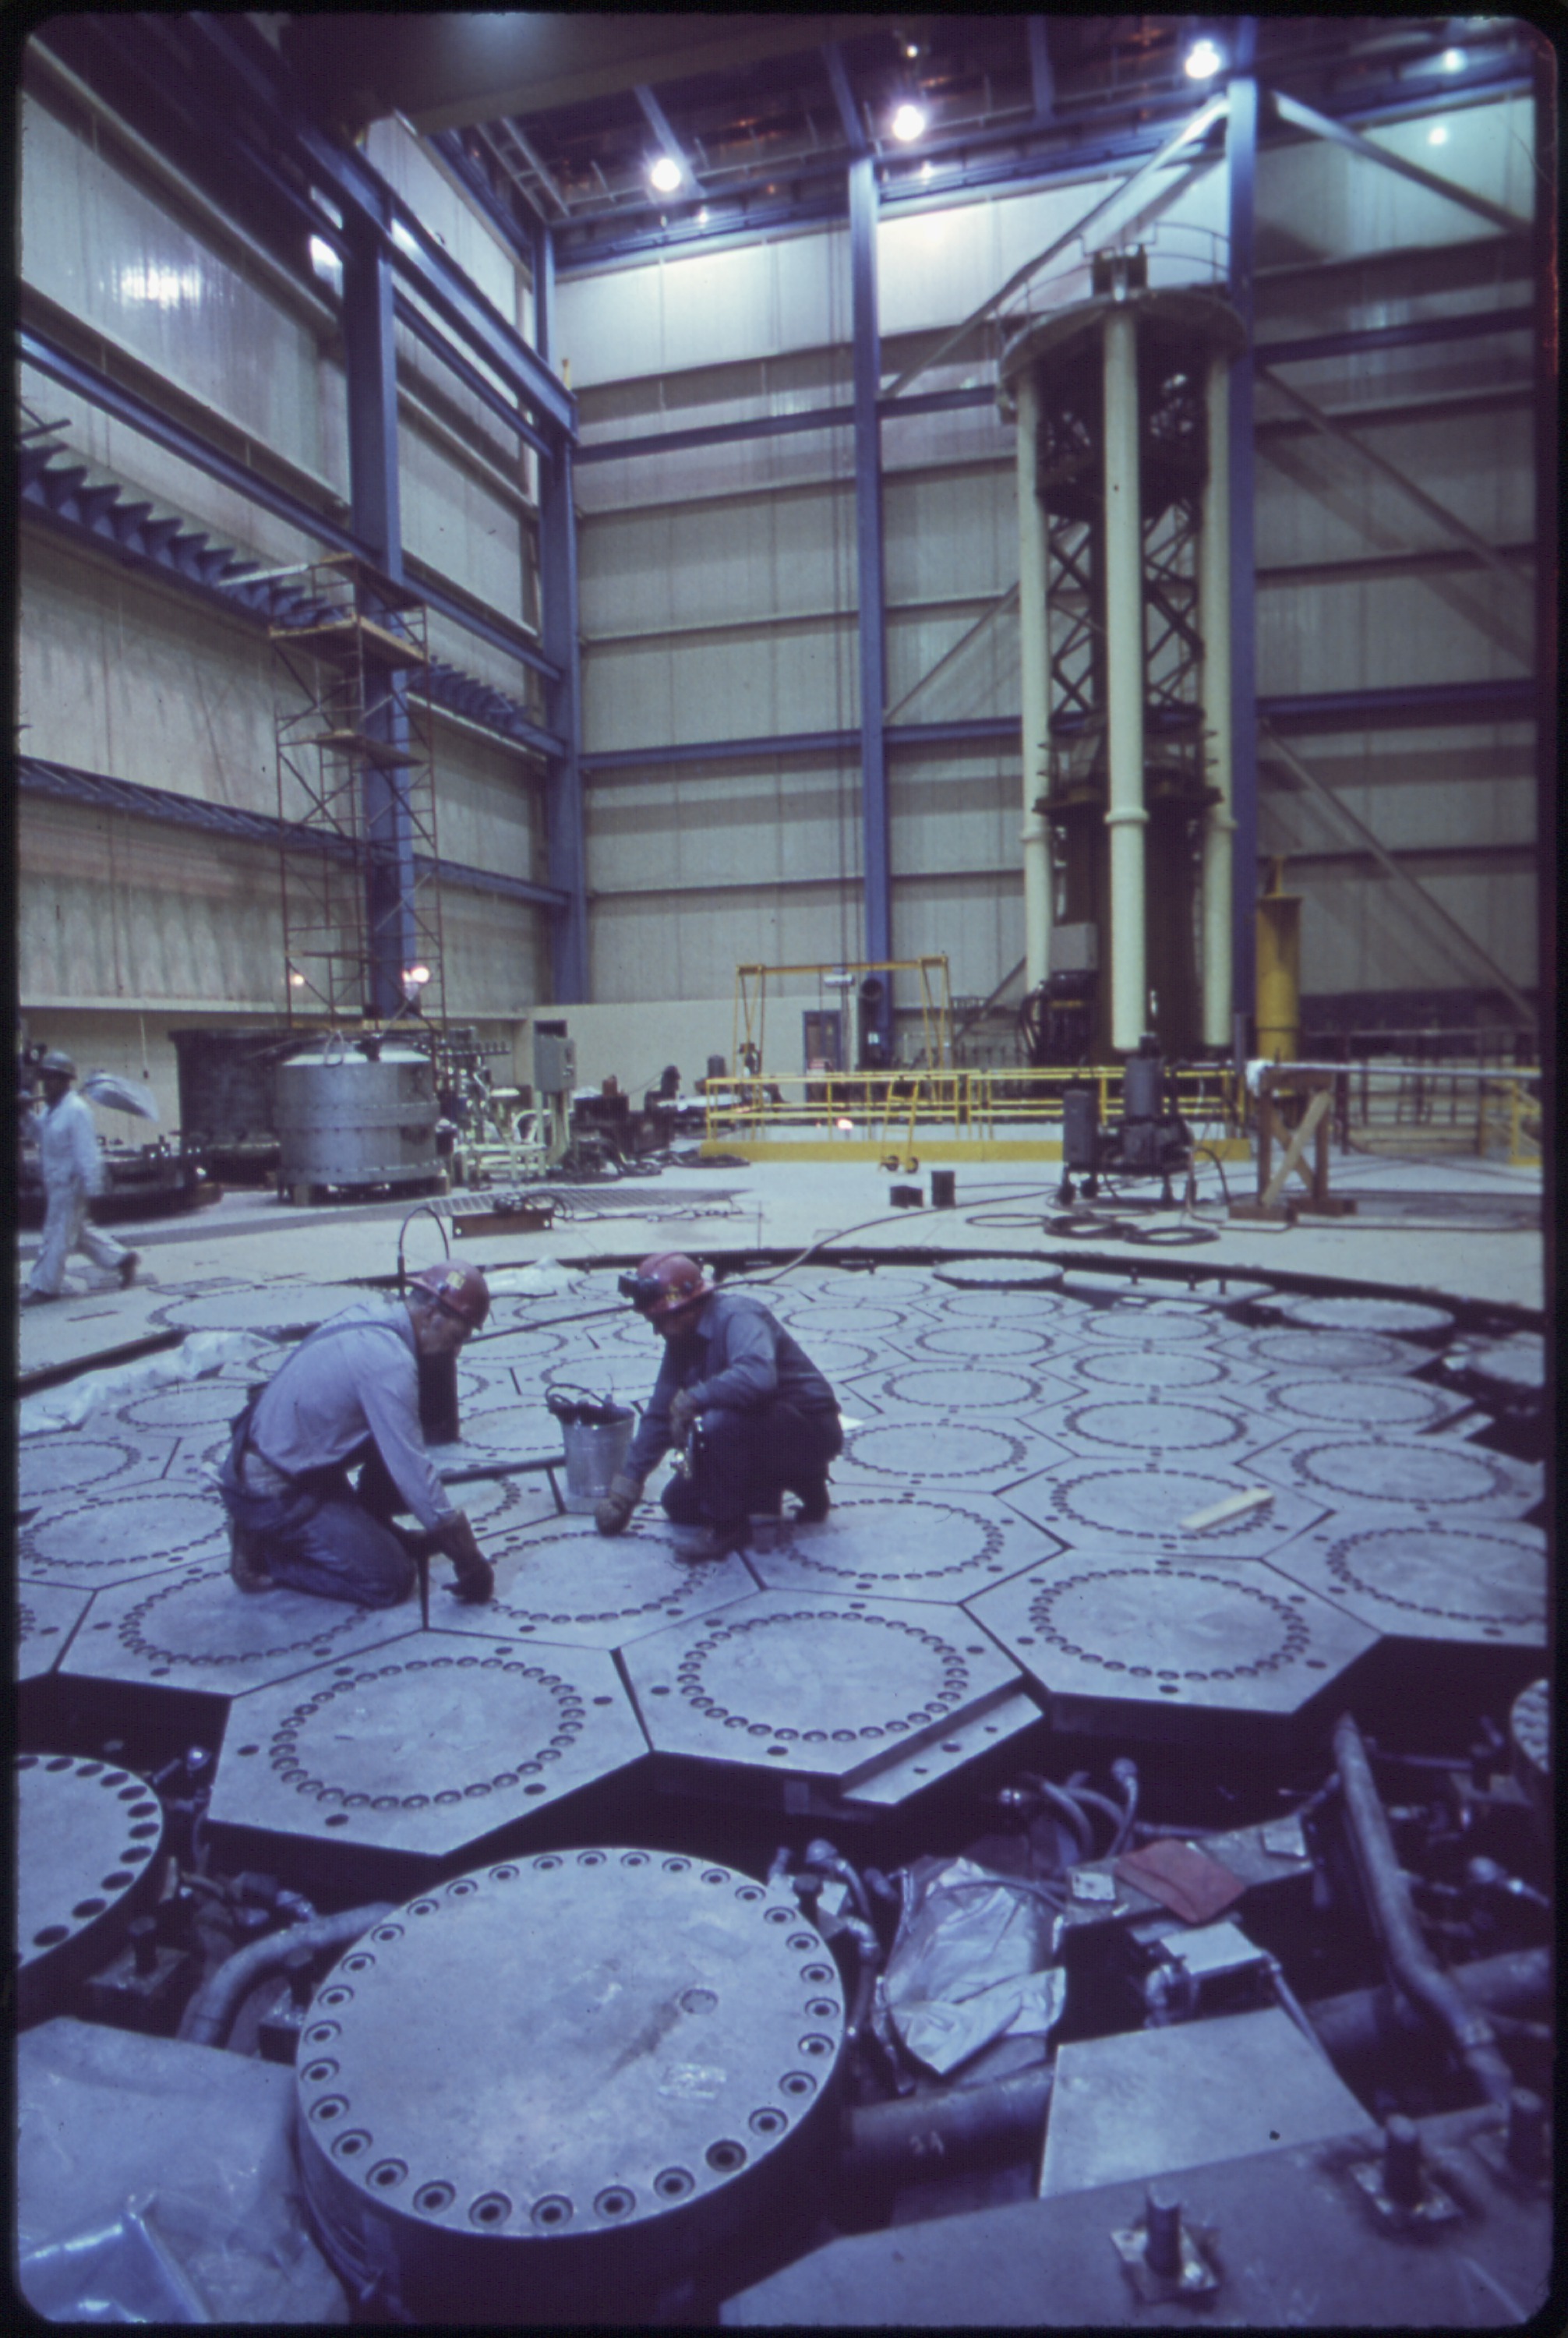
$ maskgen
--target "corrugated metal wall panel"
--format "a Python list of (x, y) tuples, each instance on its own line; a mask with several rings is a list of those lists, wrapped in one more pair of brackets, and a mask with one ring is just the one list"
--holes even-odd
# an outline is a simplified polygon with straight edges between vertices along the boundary
[(483, 740), (451, 724), (436, 724), (435, 767), (437, 803), (437, 838), (441, 858), (493, 873), (533, 880), (541, 875), (542, 845), (539, 834), (539, 785), (523, 759), (487, 746)]
[(674, 744), (850, 727), (858, 725), (858, 654), (851, 618), (730, 633), (707, 632), (690, 643), (626, 642), (592, 649), (584, 656), (584, 749), (591, 753), (668, 742)]
[(852, 915), (846, 951), (837, 889), (825, 886), (820, 895), (761, 889), (742, 897), (715, 891), (700, 917), (672, 918), (656, 898), (606, 901), (596, 906), (592, 939), (593, 989), (601, 998), (681, 998), (721, 996), (732, 990), (738, 963), (835, 963), (842, 955), (860, 955), (862, 928)]
[(524, 272), (490, 227), (410, 131), (396, 117), (372, 122), (363, 142), (367, 158), (405, 200), (422, 224), (512, 326), (519, 323), (519, 284)]
[[(1315, 138), (1266, 152), (1258, 175), (1257, 245), (1259, 265), (1430, 244), (1451, 245), (1497, 234), (1496, 229), (1478, 214), (1338, 146)], [(1464, 108), (1443, 106), (1439, 93), (1431, 113), (1402, 123), (1376, 125), (1370, 142), (1516, 212), (1527, 226), (1534, 201), (1532, 102), (1524, 97)], [(1446, 133), (1438, 144), (1431, 142), (1435, 128)]]
[[(805, 881), (858, 881), (859, 857), (858, 782), (849, 771), (822, 761), (802, 770), (750, 769), (636, 785), (603, 783), (590, 796), (590, 879), (597, 903), (623, 891), (667, 889), (671, 918), (701, 915), (701, 887)], [(643, 987), (638, 996), (671, 995)]]
[(523, 514), (405, 418), (398, 438), (403, 535), (406, 550), (427, 562), (437, 574), (458, 582), (482, 603), (515, 620), (523, 615), (525, 531)]
[(850, 314), (847, 231), (789, 234), (751, 247), (693, 257), (659, 257), (651, 263), (566, 278), (559, 284), (557, 346), (570, 364), (574, 388), (792, 349), (815, 348), (847, 339)]
[(442, 895), (442, 932), (446, 1012), (453, 1020), (489, 1016), (512, 1020), (548, 997), (548, 952), (541, 913), (525, 906), (447, 887)]
[[(963, 875), (946, 879), (926, 876), (896, 883), (893, 899), (894, 951), (901, 958), (944, 953), (949, 959), (949, 986), (954, 996), (978, 997), (988, 994), (1024, 954), (1022, 878), (1020, 874), (999, 879)], [(917, 1003), (917, 995), (907, 980), (896, 991), (897, 1005), (906, 1008)]]
[(322, 467), (316, 336), (307, 324), (237, 261), (199, 236), (30, 96), (23, 100), (24, 151), (20, 215), (23, 278), (71, 313), (142, 359), (163, 378), (314, 472)]

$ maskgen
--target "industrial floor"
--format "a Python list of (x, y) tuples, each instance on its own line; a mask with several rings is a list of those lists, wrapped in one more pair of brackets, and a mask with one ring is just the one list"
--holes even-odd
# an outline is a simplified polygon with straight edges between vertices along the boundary
[[(1159, 1806), (1161, 1764), (1269, 1780), (1305, 1776), (1341, 1700), (1436, 1762), (1548, 1668), (1544, 1461), (1517, 1423), (1541, 1417), (1544, 1380), (1540, 1176), (1493, 1164), (1336, 1155), (1332, 1181), (1356, 1214), (1286, 1227), (1225, 1221), (1212, 1173), (1194, 1210), (1153, 1210), (1147, 1184), (1063, 1211), (1054, 1170), (959, 1169), (955, 1208), (889, 1209), (887, 1174), (865, 1165), (685, 1164), (652, 1178), (566, 1188), (549, 1233), (462, 1233), (454, 1247), (491, 1272), (495, 1312), (459, 1364), (460, 1441), (436, 1449), (445, 1471), (561, 1454), (551, 1387), (637, 1403), (652, 1388), (658, 1340), (614, 1298), (614, 1266), (652, 1249), (732, 1255), (836, 1386), (847, 1430), (827, 1521), (757, 1520), (745, 1551), (708, 1567), (685, 1565), (652, 1500), (616, 1542), (561, 1507), (565, 1469), (475, 1480), (460, 1495), (497, 1570), (495, 1603), (374, 1613), (280, 1592), (247, 1601), (233, 1592), (212, 1475), (243, 1392), (299, 1334), (394, 1272), (442, 1254), (436, 1217), (398, 1201), (302, 1210), (238, 1192), (189, 1216), (118, 1231), (143, 1260), (129, 1293), (84, 1269), (73, 1296), (20, 1317), (20, 1668), (34, 1718), (78, 1762), (111, 1727), (128, 1763), (191, 1731), (217, 1754), (203, 1825), (231, 1863), (270, 1869), (315, 1897), (400, 1898), (443, 1876), (483, 1897), (518, 1851), (558, 1868), (557, 1843), (685, 1842), (671, 1807), (709, 1860), (701, 1880), (753, 1901), (777, 1841), (848, 1832), (892, 1863), (948, 1841), (966, 1788), (1057, 1741), (1093, 1768), (1135, 1745)], [(738, 2273), (724, 2320), (908, 2320), (806, 2274), (747, 2302)], [(1426, 2322), (1470, 2324), (1534, 2284), (1534, 2242), (1516, 2238), (1475, 2292), (1434, 2287)], [(674, 2065), (714, 2197), (747, 2157), (705, 2103), (717, 2053)], [(1069, 2127), (1060, 2111), (1054, 2191), (1102, 2182), (1106, 2137)], [(1268, 2089), (1217, 2122), (1208, 2160), (1267, 2150)], [(370, 2123), (402, 2168), (446, 2149), (398, 2099)], [(471, 2222), (506, 2224), (518, 2174), (475, 2149)], [(844, 2018), (826, 1960), (801, 2053), (838, 2051)], [(335, 2116), (346, 2081), (328, 2058), (299, 2072), (303, 2117)], [(1278, 2158), (1343, 2127), (1357, 2105), (1340, 2088), (1308, 2131), (1280, 2116)], [(1159, 1917), (1161, 1902), (1108, 1877), (1094, 1919)], [(621, 2059), (554, 2075), (630, 2109)], [(623, 2165), (607, 2191), (586, 2127), (574, 2183), (612, 2218)], [(905, 2212), (1009, 2214), (1005, 2187)], [(783, 2096), (747, 2113), (758, 2136), (803, 2117)], [(564, 2177), (534, 2207), (538, 2230), (573, 2190)], [(486, 1198), (457, 1195), (447, 1234)]]

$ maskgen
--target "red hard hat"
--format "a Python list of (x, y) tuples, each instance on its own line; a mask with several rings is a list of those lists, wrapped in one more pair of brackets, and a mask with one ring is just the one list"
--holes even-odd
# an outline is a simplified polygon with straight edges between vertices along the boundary
[(472, 1331), (482, 1328), (490, 1310), (490, 1296), (484, 1276), (476, 1268), (447, 1262), (422, 1269), (411, 1278), (411, 1287), (430, 1292), (439, 1308), (464, 1322)]
[(640, 1263), (639, 1279), (658, 1282), (662, 1287), (660, 1298), (644, 1311), (649, 1320), (657, 1322), (699, 1302), (709, 1295), (712, 1287), (705, 1279), (701, 1266), (682, 1252), (652, 1253)]

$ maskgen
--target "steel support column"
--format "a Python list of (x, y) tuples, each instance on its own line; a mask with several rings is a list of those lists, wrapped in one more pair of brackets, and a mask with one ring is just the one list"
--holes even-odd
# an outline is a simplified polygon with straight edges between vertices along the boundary
[(1025, 989), (1032, 992), (1048, 980), (1054, 899), (1050, 831), (1037, 806), (1050, 791), (1050, 671), (1047, 595), (1050, 558), (1046, 521), (1037, 489), (1039, 398), (1033, 371), (1024, 370), (1017, 380), (1016, 445), (1020, 582), (1018, 590), (1022, 700), (1022, 847), (1025, 948)]
[(1250, 70), (1254, 20), (1245, 17), (1238, 44), (1239, 75), (1230, 83), (1227, 148), (1230, 272), (1230, 299), (1246, 330), (1247, 345), (1230, 366), (1229, 389), (1229, 487), (1230, 523), (1231, 781), (1234, 1011), (1249, 1021), (1252, 1016), (1256, 963), (1255, 913), (1258, 887), (1258, 753), (1256, 694), (1254, 373), (1253, 362), (1256, 174), (1259, 92)]
[(1136, 323), (1129, 307), (1112, 309), (1104, 319), (1103, 390), (1105, 691), (1108, 744), (1108, 804), (1104, 818), (1109, 833), (1111, 1043), (1117, 1054), (1132, 1054), (1149, 1026), (1146, 938), (1144, 737), (1145, 667), (1143, 567), (1140, 491), (1140, 424)]
[[(876, 962), (892, 958), (889, 826), (885, 749), (886, 662), (879, 417), (880, 343), (877, 321), (876, 260), (877, 192), (874, 158), (867, 155), (852, 162), (848, 172), (855, 409), (854, 431), (858, 572), (866, 959)], [(885, 1046), (890, 1050), (892, 1032), (891, 986), (884, 989), (881, 1015)]]
[[(389, 255), (382, 240), (360, 226), (347, 232), (342, 315), (347, 386), (352, 531), (390, 580), (403, 582), (397, 445), (397, 404), (393, 276)], [(404, 973), (416, 958), (414, 840), (405, 795), (405, 765), (366, 761), (360, 771), (367, 851), (368, 1010), (378, 1019), (391, 1018), (405, 1006)], [(404, 754), (409, 743), (406, 678), (394, 671), (386, 699), (364, 709), (365, 734)]]
[[(558, 672), (546, 692), (547, 726), (563, 742), (563, 752), (551, 760), (546, 804), (548, 869), (550, 882), (566, 896), (566, 911), (555, 921), (553, 937), (553, 989), (557, 1004), (584, 1002), (590, 995), (583, 803), (581, 762), (581, 702), (577, 563), (572, 442), (562, 434), (553, 461), (540, 466), (539, 578), (543, 644)], [(554, 280), (553, 232), (543, 223), (535, 237), (535, 337), (538, 358), (547, 366), (553, 362)]]

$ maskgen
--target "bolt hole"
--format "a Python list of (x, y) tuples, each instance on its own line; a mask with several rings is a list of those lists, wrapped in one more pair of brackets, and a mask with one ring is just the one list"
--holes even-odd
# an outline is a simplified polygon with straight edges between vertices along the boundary
[(744, 2165), (747, 2155), (743, 2147), (737, 2142), (726, 2139), (717, 2142), (710, 2146), (706, 2154), (707, 2164), (717, 2172), (725, 2173), (733, 2172)]
[(348, 1824), (348, 1814), (344, 1812), (329, 1814), (324, 1823), (330, 1828), (341, 1827)]
[(455, 2188), (446, 2182), (436, 2182), (422, 2186), (414, 2196), (414, 2205), (425, 2213), (438, 2214), (450, 2205), (455, 2196)]

